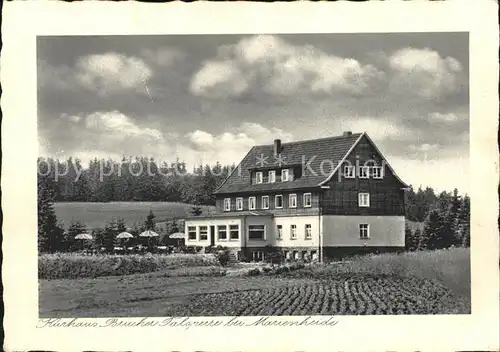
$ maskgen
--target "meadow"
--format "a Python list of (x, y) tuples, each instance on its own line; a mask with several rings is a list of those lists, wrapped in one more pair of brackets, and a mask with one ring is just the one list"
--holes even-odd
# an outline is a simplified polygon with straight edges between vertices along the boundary
[(128, 275), (66, 279), (39, 279), (40, 317), (94, 317), (117, 316), (195, 316), (240, 315), (369, 315), (392, 314), (470, 314), (470, 270), (468, 249), (455, 248), (446, 250), (364, 256), (355, 258), (343, 263), (317, 264), (298, 266), (293, 270), (252, 269), (241, 275), (231, 275), (232, 268), (222, 268), (208, 261), (202, 266), (188, 260), (177, 266), (171, 262), (155, 271)]
[[(89, 202), (56, 202), (54, 206), (57, 218), (62, 221), (65, 227), (68, 227), (72, 221), (79, 221), (86, 225), (87, 229), (102, 228), (112, 220), (123, 219), (130, 228), (135, 224), (142, 224), (145, 220), (151, 209), (156, 217), (156, 222), (159, 223), (170, 220), (174, 218), (178, 219), (190, 214), (193, 205), (183, 203), (163, 202), (111, 202), (107, 203)], [(213, 211), (214, 207), (210, 206), (201, 206), (204, 212)]]

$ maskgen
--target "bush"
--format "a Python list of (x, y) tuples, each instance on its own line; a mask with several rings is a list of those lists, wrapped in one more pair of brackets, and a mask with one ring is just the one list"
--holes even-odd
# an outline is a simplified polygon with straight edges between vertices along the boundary
[(263, 267), (262, 269), (263, 273), (270, 273), (272, 270), (272, 268), (268, 267)]
[(40, 279), (63, 279), (92, 278), (104, 276), (126, 275), (138, 273), (144, 273), (179, 267), (217, 266), (218, 262), (215, 255), (189, 254), (155, 255), (151, 254), (145, 255), (105, 255), (85, 256), (77, 254), (60, 254), (44, 254), (39, 256), (38, 265), (38, 274)]
[(219, 249), (216, 253), (215, 255), (218, 261), (221, 266), (227, 266), (230, 260), (230, 251), (227, 249)]
[(261, 271), (257, 268), (253, 269), (252, 269), (247, 272), (247, 275), (250, 276), (256, 276), (260, 275)]

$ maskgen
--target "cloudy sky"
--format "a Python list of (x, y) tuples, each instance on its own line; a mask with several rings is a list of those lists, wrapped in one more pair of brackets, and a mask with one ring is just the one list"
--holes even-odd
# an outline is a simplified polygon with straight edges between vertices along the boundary
[(403, 180), (415, 186), (432, 186), (440, 190), (456, 188), (468, 192), (469, 137), (468, 35), (464, 33), (408, 33), (404, 34), (350, 34), (147, 36), (39, 37), (37, 42), (38, 70), (38, 123), (40, 156), (78, 157), (85, 161), (92, 157), (152, 156), (160, 160), (174, 161), (177, 155), (191, 165), (208, 162), (237, 163), (254, 144), (270, 144), (274, 138), (281, 137), (284, 142), (337, 135), (346, 130), (368, 133)]

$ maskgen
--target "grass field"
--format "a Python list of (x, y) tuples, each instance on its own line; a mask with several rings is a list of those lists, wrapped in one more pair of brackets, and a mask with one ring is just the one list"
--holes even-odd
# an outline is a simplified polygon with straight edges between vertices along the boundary
[[(142, 224), (151, 209), (155, 215), (157, 222), (165, 221), (186, 216), (190, 213), (192, 205), (182, 203), (162, 202), (115, 202), (103, 203), (81, 202), (58, 202), (54, 206), (58, 220), (62, 221), (67, 229), (72, 220), (84, 222), (88, 229), (100, 228), (104, 227), (106, 223), (119, 218), (124, 219), (129, 227), (135, 224)], [(203, 212), (213, 211), (214, 207), (203, 206)]]
[(406, 253), (401, 255), (381, 255), (356, 258), (349, 263), (310, 266), (294, 271), (277, 275), (263, 275), (249, 277), (213, 275), (218, 269), (213, 267), (172, 269), (150, 273), (92, 278), (53, 280), (40, 280), (40, 317), (98, 317), (121, 316), (185, 316), (244, 315), (326, 315), (419, 314), (470, 314), (470, 281), (469, 250), (454, 249), (433, 252)]

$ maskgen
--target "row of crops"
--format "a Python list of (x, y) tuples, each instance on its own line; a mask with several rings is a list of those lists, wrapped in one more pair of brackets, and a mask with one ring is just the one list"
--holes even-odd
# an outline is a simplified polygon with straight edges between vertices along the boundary
[(195, 316), (216, 316), (237, 315), (250, 316), (273, 315), (362, 315), (407, 314), (466, 314), (471, 312), (468, 304), (452, 294), (447, 288), (434, 281), (412, 278), (355, 276), (351, 278), (345, 278), (341, 280), (324, 280), (300, 285), (267, 289), (263, 289), (196, 295), (186, 304), (177, 308), (176, 314)]

